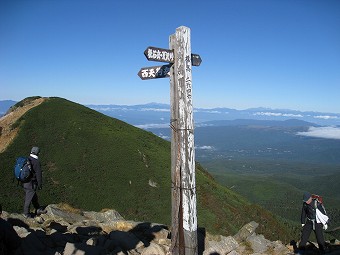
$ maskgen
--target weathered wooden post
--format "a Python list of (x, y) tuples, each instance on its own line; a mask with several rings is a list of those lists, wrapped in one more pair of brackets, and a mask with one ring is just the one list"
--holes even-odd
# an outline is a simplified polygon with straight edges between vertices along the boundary
[[(183, 233), (180, 229), (180, 222), (182, 222), (181, 195), (181, 176), (180, 165), (181, 161), (180, 154), (180, 145), (179, 141), (178, 124), (178, 83), (176, 80), (174, 65), (170, 70), (170, 109), (171, 115), (170, 119), (171, 135), (171, 176), (172, 184), (171, 188), (172, 215), (171, 238), (171, 254), (175, 255), (184, 254), (184, 244)], [(171, 35), (169, 38), (169, 48), (173, 51), (176, 47), (176, 35)]]
[(172, 208), (172, 226), (171, 230), (172, 240), (170, 251), (172, 255), (197, 255), (198, 251), (197, 236), (196, 184), (195, 177), (194, 125), (193, 120), (192, 89), (192, 66), (199, 66), (201, 62), (200, 56), (196, 54), (191, 54), (190, 28), (182, 26), (176, 29), (176, 33), (169, 37), (169, 42), (170, 50), (152, 47), (148, 47), (144, 53), (148, 60), (173, 63), (173, 65), (167, 65), (141, 68), (138, 74), (142, 80), (169, 77), (170, 75), (170, 90), (171, 116), (170, 125), (172, 130), (171, 147)]
[(176, 46), (174, 50), (175, 56), (174, 70), (175, 74), (175, 79), (178, 84), (178, 117), (179, 149), (180, 155), (181, 193), (182, 224), (183, 228), (183, 234), (185, 251), (184, 255), (192, 255), (197, 254), (197, 221), (196, 198), (195, 164), (194, 135), (193, 111), (192, 98), (192, 71), (191, 50), (190, 29), (182, 26), (176, 29)]

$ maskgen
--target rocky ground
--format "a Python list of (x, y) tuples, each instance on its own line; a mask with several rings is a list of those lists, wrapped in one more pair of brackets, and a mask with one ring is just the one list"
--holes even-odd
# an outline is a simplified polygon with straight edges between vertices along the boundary
[[(17, 254), (28, 255), (106, 255), (113, 254), (124, 255), (163, 255), (170, 254), (171, 240), (170, 232), (166, 226), (160, 224), (143, 222), (137, 222), (125, 220), (119, 213), (114, 210), (103, 210), (102, 212), (84, 211), (77, 210), (67, 206), (60, 204), (58, 205), (50, 205), (46, 207), (47, 213), (36, 217), (33, 219), (25, 219), (23, 215), (14, 213), (10, 214), (4, 211), (2, 217), (12, 224), (15, 230), (22, 239), (22, 243)], [(200, 228), (198, 232), (198, 254), (209, 255), (237, 255), (250, 254), (257, 255), (264, 254), (273, 255), (294, 254), (293, 245), (285, 245), (278, 241), (273, 242), (266, 239), (263, 235), (259, 235), (255, 232), (258, 225), (256, 222), (251, 222), (246, 225), (234, 236), (215, 236), (205, 232)], [(332, 246), (335, 247), (339, 246), (339, 241)], [(305, 254), (318, 254), (311, 251)], [(339, 254), (337, 253), (335, 249), (331, 254)]]

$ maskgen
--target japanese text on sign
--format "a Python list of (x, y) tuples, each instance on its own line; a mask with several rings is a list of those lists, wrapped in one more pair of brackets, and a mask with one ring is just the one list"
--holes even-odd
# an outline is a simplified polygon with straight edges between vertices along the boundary
[(146, 79), (151, 79), (168, 77), (170, 76), (169, 72), (170, 72), (171, 65), (165, 65), (161, 66), (158, 66), (141, 68), (138, 74), (139, 75), (141, 79), (145, 80)]
[(144, 53), (148, 60), (173, 63), (174, 61), (174, 52), (171, 50), (158, 48), (152, 47), (148, 47), (145, 51)]

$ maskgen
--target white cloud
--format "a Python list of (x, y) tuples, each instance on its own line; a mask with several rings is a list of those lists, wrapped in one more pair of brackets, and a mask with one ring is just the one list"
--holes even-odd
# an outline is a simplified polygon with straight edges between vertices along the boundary
[(194, 112), (199, 113), (205, 113), (218, 114), (222, 114), (222, 112), (221, 111), (213, 110), (207, 110), (197, 109), (199, 110), (194, 109)]
[(299, 132), (297, 133), (298, 135), (314, 137), (330, 139), (340, 139), (340, 127), (310, 127), (308, 131), (306, 132)]
[(204, 127), (215, 126), (213, 124), (199, 123), (195, 123), (195, 126), (198, 127)]
[(118, 110), (123, 111), (145, 111), (162, 112), (169, 112), (170, 110), (171, 109), (154, 108), (143, 108), (139, 109), (116, 106), (118, 107), (103, 106), (105, 107), (94, 106), (96, 107), (91, 107), (91, 109), (98, 111), (105, 111), (103, 112), (110, 111), (114, 111)]
[(169, 124), (168, 123), (165, 123), (161, 124), (150, 124), (136, 125), (134, 126), (142, 129), (158, 128), (169, 128)]
[(301, 118), (304, 116), (300, 114), (292, 114), (282, 113), (266, 112), (257, 112), (252, 115), (266, 116), (283, 117), (288, 117)]
[(124, 107), (112, 107), (109, 106), (105, 107), (91, 107), (91, 109), (98, 111), (104, 111), (102, 112), (113, 111), (119, 110), (124, 111), (132, 111), (135, 109), (131, 109)]
[(314, 118), (321, 119), (326, 119), (324, 120), (333, 119), (338, 119), (338, 117), (336, 116), (322, 115), (318, 115), (320, 116), (314, 116)]
[(206, 150), (214, 150), (214, 147), (212, 146), (196, 146), (195, 149)]
[(166, 140), (170, 141), (171, 137), (164, 135), (159, 135), (159, 137), (165, 140)]

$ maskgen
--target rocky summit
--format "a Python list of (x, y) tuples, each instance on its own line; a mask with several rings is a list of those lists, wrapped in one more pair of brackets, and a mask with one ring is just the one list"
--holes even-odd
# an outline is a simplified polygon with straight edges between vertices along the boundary
[[(25, 218), (22, 214), (10, 213), (4, 211), (2, 217), (11, 224), (22, 240), (18, 254), (29, 255), (81, 255), (85, 254), (96, 255), (108, 254), (149, 255), (161, 255), (170, 254), (171, 238), (171, 234), (167, 226), (160, 224), (144, 222), (138, 222), (125, 220), (117, 211), (110, 209), (102, 210), (101, 212), (83, 211), (66, 206), (62, 204), (53, 204), (46, 207), (46, 213), (31, 219)], [(280, 241), (271, 242), (262, 235), (257, 235), (255, 231), (258, 225), (255, 221), (246, 225), (234, 236), (216, 236), (205, 233), (203, 229), (199, 229), (198, 234), (199, 250), (199, 254), (207, 255), (214, 254), (229, 254), (233, 255), (242, 254), (269, 254), (278, 255), (291, 253), (291, 247), (283, 245)]]
[[(63, 204), (53, 204), (46, 207), (46, 213), (34, 218), (26, 218), (21, 214), (3, 212), (2, 217), (10, 223), (21, 238), (21, 245), (16, 254), (25, 255), (121, 255), (163, 255), (170, 254), (171, 240), (171, 234), (167, 226), (155, 223), (129, 221), (124, 219), (116, 210), (106, 209), (100, 212), (82, 211)], [(211, 235), (202, 229), (198, 229), (198, 254), (209, 255), (231, 255), (256, 254), (279, 255), (294, 254), (292, 245), (285, 245), (278, 241), (269, 241), (262, 235), (255, 234), (258, 223), (253, 221), (242, 227), (236, 235), (232, 236)]]

